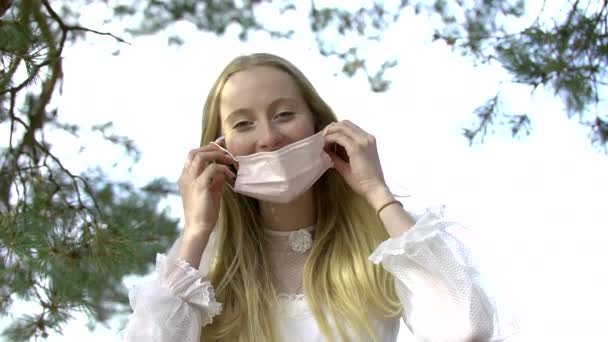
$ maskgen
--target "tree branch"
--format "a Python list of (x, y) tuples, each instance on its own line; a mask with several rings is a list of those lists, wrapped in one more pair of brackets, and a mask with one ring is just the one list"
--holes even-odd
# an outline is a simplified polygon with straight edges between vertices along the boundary
[(46, 59), (46, 60), (39, 64), (35, 66), (35, 71), (32, 71), (24, 81), (17, 86), (3, 90), (0, 90), (0, 96), (7, 93), (12, 92), (18, 92), (31, 83), (32, 80), (37, 77), (38, 71), (39, 70), (43, 67), (48, 65), (53, 61), (50, 59)]
[[(122, 43), (132, 45), (123, 39), (108, 32), (102, 32), (95, 30), (76, 25), (66, 25), (63, 21), (52, 8), (47, 0), (43, 0), (42, 2), (45, 7), (51, 16), (59, 25), (64, 34), (69, 31), (82, 31), (94, 33), (99, 35), (103, 35), (110, 36)], [(61, 47), (63, 48), (63, 44)]]
[(107, 32), (103, 32), (95, 30), (80, 26), (65, 26), (66, 30), (69, 31), (84, 31), (94, 33), (100, 35), (108, 36), (112, 37), (119, 42), (131, 45), (129, 42), (111, 33)]

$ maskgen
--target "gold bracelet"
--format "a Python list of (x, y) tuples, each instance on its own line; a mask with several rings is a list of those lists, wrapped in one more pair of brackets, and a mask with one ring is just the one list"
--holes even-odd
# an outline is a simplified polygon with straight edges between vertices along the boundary
[(390, 205), (394, 204), (398, 204), (402, 207), (403, 207), (402, 203), (397, 200), (393, 200), (383, 205), (378, 209), (376, 213), (379, 219), (380, 217), (380, 212), (385, 208)]

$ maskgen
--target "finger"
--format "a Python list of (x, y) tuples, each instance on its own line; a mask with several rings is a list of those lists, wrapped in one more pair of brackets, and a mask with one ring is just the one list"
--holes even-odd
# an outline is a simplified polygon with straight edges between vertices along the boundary
[(218, 164), (214, 164), (214, 167), (218, 168), (218, 172), (222, 174), (227, 181), (234, 181), (236, 178), (236, 173), (232, 171), (232, 170), (229, 166), (225, 165)]
[(336, 124), (338, 122), (333, 121), (331, 122), (323, 128), (324, 135), (326, 134), (328, 130), (330, 130), (332, 126)]
[(336, 143), (332, 143), (330, 147), (325, 147), (326, 152), (328, 150), (333, 152), (338, 155), (341, 159), (347, 162), (347, 163), (351, 161), (346, 150), (343, 146)]
[(358, 146), (349, 136), (340, 131), (334, 131), (336, 132), (326, 134), (324, 138), (325, 138), (325, 146), (335, 143), (345, 148), (347, 153), (350, 157), (355, 152)]
[(370, 135), (369, 133), (364, 130), (354, 123), (348, 120), (343, 120), (341, 123), (346, 127), (348, 128), (354, 133), (361, 136), (366, 136)]
[(206, 186), (212, 189), (217, 189), (218, 186), (222, 186), (226, 182), (233, 184), (237, 176), (232, 172), (228, 166), (220, 164), (211, 164), (205, 169), (201, 175), (197, 180), (199, 182), (204, 186)]
[(214, 143), (223, 147), (224, 148), (226, 148), (225, 139), (224, 135), (219, 137), (214, 141)]
[(363, 146), (366, 146), (374, 143), (375, 139), (374, 137), (353, 123), (347, 120), (343, 120), (333, 125), (328, 126), (328, 130), (327, 133), (333, 133), (340, 132), (359, 144)]
[(186, 159), (186, 163), (192, 162), (194, 158), (198, 153), (203, 152), (222, 151), (215, 146), (211, 145), (206, 145), (201, 147), (190, 150), (188, 154)]
[(188, 157), (192, 159), (186, 161), (185, 166), (188, 167), (197, 166), (201, 164), (208, 164), (214, 162), (218, 162), (229, 165), (233, 163), (233, 159), (222, 151), (198, 151), (200, 152), (193, 153)]
[(351, 172), (351, 168), (349, 163), (343, 160), (336, 152), (332, 151), (327, 151), (328, 154), (332, 160), (334, 167), (338, 172), (340, 174), (344, 176), (348, 176)]
[(232, 158), (221, 151), (208, 151), (200, 152), (200, 151), (193, 154), (193, 160), (185, 163), (185, 170), (195, 177), (199, 175), (207, 166), (216, 162), (219, 163), (229, 165), (233, 162)]
[(216, 140), (209, 144), (211, 145), (216, 149), (222, 151), (231, 157), (231, 165), (234, 166), (235, 170), (238, 169), (238, 162), (236, 159), (227, 148), (224, 136), (219, 136)]
[(187, 168), (187, 172), (193, 177), (195, 178), (202, 173), (209, 163), (209, 161), (208, 160), (204, 160), (202, 154), (195, 154), (194, 158)]

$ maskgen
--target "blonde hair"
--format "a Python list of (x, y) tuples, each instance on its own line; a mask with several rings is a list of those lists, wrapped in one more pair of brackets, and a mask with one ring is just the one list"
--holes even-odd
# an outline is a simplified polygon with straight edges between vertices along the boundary
[[(368, 315), (372, 312), (388, 317), (394, 317), (400, 314), (401, 306), (395, 293), (393, 277), (378, 265), (373, 265), (367, 258), (380, 242), (389, 236), (372, 209), (363, 198), (353, 192), (334, 169), (330, 169), (315, 183), (314, 192), (317, 215), (314, 242), (303, 272), (303, 286), (306, 299), (321, 331), (328, 340), (333, 340), (334, 336), (327, 321), (329, 317), (341, 340), (348, 340), (347, 333), (349, 329), (361, 336), (375, 337)], [(270, 276), (270, 263), (265, 252), (261, 218), (257, 201), (231, 191), (225, 191), (222, 197), (219, 218), (216, 228), (217, 250), (209, 275), (218, 301), (223, 303), (223, 312), (214, 318), (213, 323), (203, 328), (203, 340), (273, 341), (277, 340), (271, 317), (271, 309), (277, 299)], [(324, 102), (302, 72), (285, 59), (269, 54), (254, 54), (236, 58), (223, 70), (210, 91), (204, 107), (201, 147), (221, 136), (219, 106), (220, 96), (224, 85), (231, 75), (254, 66), (271, 66), (288, 73), (298, 86), (315, 119), (315, 129), (318, 131), (337, 119), (330, 107)]]

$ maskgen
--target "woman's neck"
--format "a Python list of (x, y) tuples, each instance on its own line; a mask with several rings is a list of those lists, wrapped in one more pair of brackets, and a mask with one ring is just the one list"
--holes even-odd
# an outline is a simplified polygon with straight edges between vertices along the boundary
[(273, 203), (261, 201), (259, 203), (263, 221), (267, 228), (274, 230), (279, 230), (288, 231), (295, 230), (313, 225), (316, 220), (316, 215), (314, 199), (314, 192), (312, 188), (290, 203)]

